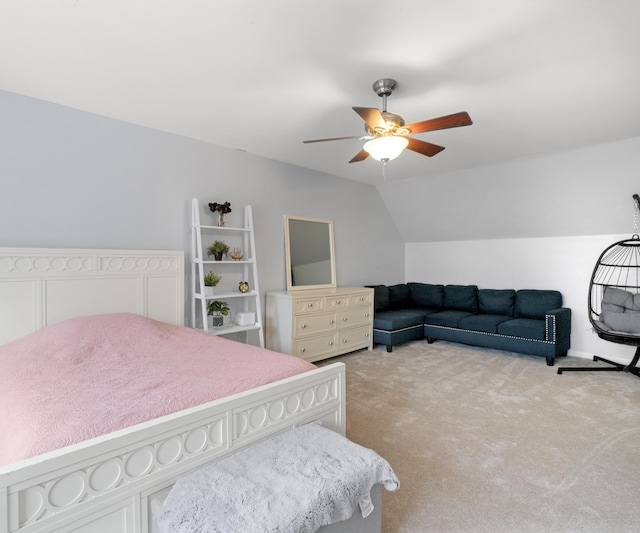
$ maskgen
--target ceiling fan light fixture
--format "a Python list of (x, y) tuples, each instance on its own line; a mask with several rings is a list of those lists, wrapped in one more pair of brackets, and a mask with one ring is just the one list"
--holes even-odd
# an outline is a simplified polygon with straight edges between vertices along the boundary
[(375, 138), (364, 144), (363, 149), (373, 158), (379, 161), (389, 161), (397, 158), (408, 145), (409, 143), (407, 138), (400, 136), (384, 136)]

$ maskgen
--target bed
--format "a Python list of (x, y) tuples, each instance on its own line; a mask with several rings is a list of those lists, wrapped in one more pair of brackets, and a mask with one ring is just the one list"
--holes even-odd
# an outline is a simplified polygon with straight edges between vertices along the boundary
[[(0, 468), (0, 532), (149, 533), (152, 529), (152, 505), (176, 480), (210, 463), (293, 427), (315, 421), (345, 435), (344, 365), (337, 363), (320, 368), (311, 365), (293, 369), (294, 374), (270, 383), (262, 384), (190, 407), (179, 404), (176, 412), (154, 413), (132, 425), (110, 427), (109, 432), (84, 435), (78, 442), (64, 436), (62, 449), (56, 443), (28, 451), (21, 457), (16, 449)], [(0, 248), (0, 345), (15, 346), (34, 336), (63, 331), (67, 328), (78, 331), (106, 317), (108, 328), (117, 327), (109, 320), (142, 321), (164, 332), (180, 329), (189, 329), (189, 335), (206, 336), (207, 342), (221, 342), (226, 348), (240, 343), (208, 336), (202, 332), (182, 327), (184, 314), (184, 259), (183, 252), (103, 250)], [(272, 352), (255, 347), (251, 348), (266, 356)]]

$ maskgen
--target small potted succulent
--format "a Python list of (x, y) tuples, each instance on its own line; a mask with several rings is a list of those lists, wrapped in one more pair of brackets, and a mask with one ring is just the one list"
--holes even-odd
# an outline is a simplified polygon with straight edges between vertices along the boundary
[(230, 309), (227, 302), (217, 301), (217, 300), (209, 303), (207, 307), (208, 315), (209, 325), (215, 327), (221, 327), (223, 324), (223, 317), (229, 315)]
[(224, 255), (226, 255), (229, 251), (229, 246), (225, 242), (220, 240), (216, 240), (215, 242), (208, 247), (207, 251), (208, 255), (213, 255), (216, 261), (220, 261)]
[(218, 284), (222, 277), (212, 272), (208, 272), (204, 277), (204, 283), (205, 289), (204, 296), (213, 296), (214, 292), (213, 288)]

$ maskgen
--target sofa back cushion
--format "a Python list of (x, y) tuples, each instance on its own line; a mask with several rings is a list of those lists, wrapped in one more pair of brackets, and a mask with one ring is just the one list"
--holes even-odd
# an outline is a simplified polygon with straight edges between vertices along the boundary
[(397, 284), (388, 287), (389, 291), (389, 307), (393, 309), (396, 308), (404, 308), (411, 306), (409, 291), (409, 287), (405, 284)]
[(443, 309), (444, 297), (444, 286), (423, 283), (409, 282), (408, 284), (411, 302), (415, 307), (433, 309)]
[(478, 301), (477, 297), (478, 289), (477, 285), (446, 285), (444, 288), (444, 308), (447, 310), (454, 310), (465, 311), (473, 313), (477, 313), (478, 309)]
[(514, 312), (515, 298), (515, 290), (511, 289), (498, 290), (494, 289), (479, 289), (478, 294), (479, 312), (485, 314), (489, 314), (507, 316), (513, 316)]
[(390, 304), (389, 299), (389, 290), (387, 286), (383, 285), (371, 285), (367, 288), (374, 288), (374, 311), (382, 311), (388, 308)]
[(516, 293), (515, 310), (514, 314), (517, 317), (536, 319), (544, 319), (545, 315), (548, 311), (562, 307), (562, 296), (560, 292), (553, 290), (518, 290)]

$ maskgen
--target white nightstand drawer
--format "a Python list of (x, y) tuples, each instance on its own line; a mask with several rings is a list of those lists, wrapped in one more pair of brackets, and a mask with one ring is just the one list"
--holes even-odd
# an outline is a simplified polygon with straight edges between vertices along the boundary
[(324, 313), (312, 315), (302, 315), (294, 317), (294, 338), (318, 334), (320, 333), (333, 331), (337, 329), (337, 317), (335, 312), (333, 313)]

